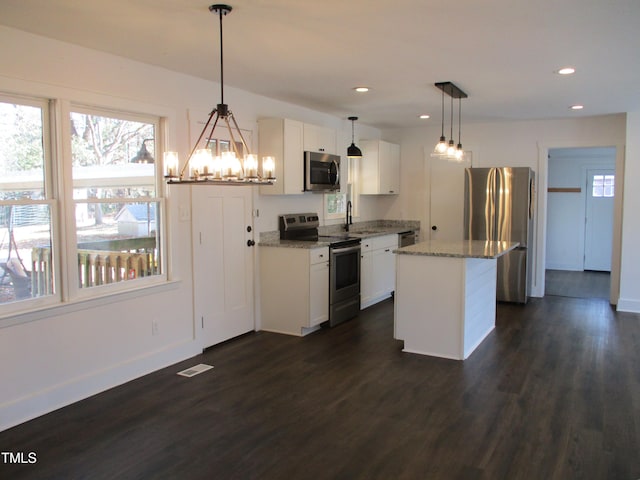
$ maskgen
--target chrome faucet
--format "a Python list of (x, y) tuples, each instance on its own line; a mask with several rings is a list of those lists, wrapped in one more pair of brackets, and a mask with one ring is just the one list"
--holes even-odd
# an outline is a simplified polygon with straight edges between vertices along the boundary
[(349, 200), (346, 205), (346, 214), (345, 229), (348, 233), (349, 229), (349, 225), (353, 224), (352, 214), (352, 210), (353, 206), (352, 207), (352, 202)]

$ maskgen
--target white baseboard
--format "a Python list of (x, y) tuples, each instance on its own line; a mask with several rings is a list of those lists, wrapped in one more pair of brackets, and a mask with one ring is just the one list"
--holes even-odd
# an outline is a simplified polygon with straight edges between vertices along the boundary
[(619, 298), (616, 306), (616, 310), (622, 312), (640, 313), (640, 300), (630, 299)]
[(60, 383), (51, 387), (0, 405), (0, 431), (2, 431), (99, 393), (173, 364), (192, 357), (201, 353), (201, 350), (193, 340), (166, 347), (161, 350), (149, 353), (137, 358), (130, 359), (125, 362)]

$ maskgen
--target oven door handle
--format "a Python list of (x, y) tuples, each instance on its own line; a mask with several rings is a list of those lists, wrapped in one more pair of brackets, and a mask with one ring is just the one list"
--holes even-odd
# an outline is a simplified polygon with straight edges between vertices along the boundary
[(333, 246), (330, 250), (332, 254), (341, 254), (359, 251), (361, 250), (361, 246), (359, 245), (355, 246), (339, 247), (335, 248)]

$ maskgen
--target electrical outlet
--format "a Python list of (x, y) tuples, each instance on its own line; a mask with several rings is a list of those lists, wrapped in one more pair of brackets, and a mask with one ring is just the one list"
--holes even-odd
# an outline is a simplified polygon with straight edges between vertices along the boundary
[(155, 336), (159, 334), (159, 327), (158, 322), (157, 320), (153, 320), (152, 323), (152, 335)]

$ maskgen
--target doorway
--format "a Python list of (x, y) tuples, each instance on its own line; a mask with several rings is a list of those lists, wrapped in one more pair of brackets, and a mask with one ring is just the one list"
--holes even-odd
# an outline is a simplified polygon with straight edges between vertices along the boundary
[(609, 298), (611, 294), (611, 265), (613, 242), (616, 150), (612, 147), (600, 148), (565, 148), (549, 149), (548, 163), (547, 219), (545, 277), (545, 295), (555, 295), (586, 298)]
[(254, 330), (253, 297), (253, 250), (252, 205), (252, 187), (200, 186), (192, 188), (192, 226), (195, 326), (202, 341), (202, 347), (206, 348), (248, 332)]

